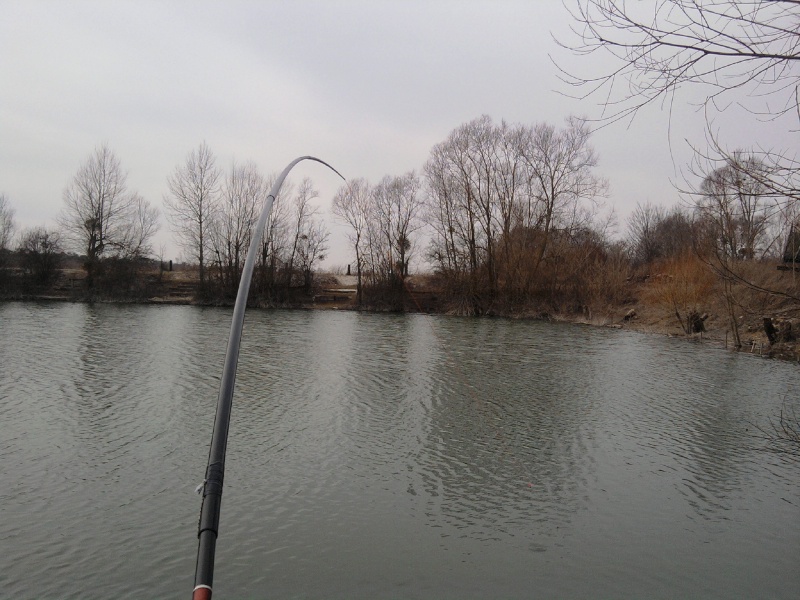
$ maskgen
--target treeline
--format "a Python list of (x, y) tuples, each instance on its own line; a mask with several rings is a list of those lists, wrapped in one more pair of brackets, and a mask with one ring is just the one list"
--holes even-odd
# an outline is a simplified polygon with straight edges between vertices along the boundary
[[(590, 143), (591, 131), (585, 122), (571, 117), (563, 126), (496, 123), (486, 115), (458, 127), (432, 149), (421, 173), (385, 176), (375, 184), (359, 178), (342, 185), (333, 198), (332, 210), (347, 226), (357, 284), (356, 307), (402, 310), (411, 308), (408, 277), (412, 264), (428, 266), (435, 274), (435, 287), (442, 309), (456, 314), (597, 314), (636, 300), (630, 284), (651, 274), (659, 275), (652, 301), (662, 304), (688, 334), (701, 328), (703, 306), (712, 295), (723, 302), (736, 342), (743, 311), (768, 311), (776, 299), (800, 305), (793, 275), (777, 281), (776, 262), (798, 260), (797, 193), (791, 193), (794, 173), (777, 173), (756, 155), (739, 151), (694, 168), (679, 207), (669, 208), (639, 203), (620, 236), (612, 217), (601, 210), (609, 185), (597, 172), (597, 156)], [(81, 283), (86, 294), (136, 297), (149, 293), (142, 272), (164, 255), (151, 247), (160, 212), (129, 187), (118, 159), (107, 146), (101, 146), (86, 160), (66, 189), (58, 229), (34, 228), (14, 235), (13, 211), (6, 197), (0, 195), (0, 261), (16, 249), (16, 263), (31, 282), (45, 287), (57, 271), (64, 249), (80, 255), (85, 276)], [(206, 144), (200, 144), (168, 177), (163, 203), (164, 213), (189, 262), (197, 266), (197, 300), (223, 303), (234, 298), (256, 220), (274, 180), (250, 162), (234, 163), (224, 172)], [(314, 201), (318, 194), (310, 180), (284, 186), (258, 248), (251, 301), (268, 305), (292, 303), (313, 295), (314, 272), (327, 253), (329, 235)]]
[[(253, 163), (234, 163), (226, 174), (218, 169), (214, 155), (205, 143), (196, 148), (168, 179), (169, 194), (164, 197), (166, 216), (187, 256), (198, 265), (201, 296), (206, 299), (229, 299), (235, 296), (255, 224), (274, 181), (274, 176), (264, 177)], [(329, 234), (313, 201), (319, 195), (309, 179), (305, 179), (297, 186), (286, 182), (274, 204), (271, 218), (263, 234), (256, 259), (252, 291), (254, 298), (263, 303), (284, 303), (298, 293), (309, 295), (312, 289), (314, 267), (325, 258)]]
[(153, 256), (151, 241), (158, 228), (159, 211), (135, 191), (127, 188), (127, 176), (118, 159), (108, 147), (103, 144), (80, 167), (63, 192), (63, 211), (58, 215), (58, 227), (31, 227), (15, 235), (14, 212), (5, 196), (0, 194), (0, 265), (4, 293), (44, 291), (54, 283), (65, 263), (79, 261), (86, 274), (80, 284), (85, 287), (85, 296), (104, 295), (136, 297), (143, 287), (140, 270)]
[[(654, 299), (672, 312), (686, 334), (703, 330), (703, 309), (713, 302), (720, 305), (734, 346), (742, 346), (742, 330), (747, 322), (761, 321), (771, 342), (780, 341), (793, 342), (800, 331), (792, 331), (792, 323), (800, 314), (800, 289), (795, 272), (800, 266), (800, 210), (796, 171), (788, 173), (771, 165), (756, 154), (737, 151), (693, 167), (693, 176), (684, 192), (685, 208), (668, 210), (650, 205), (639, 205), (629, 220), (629, 244), (633, 267), (658, 265), (661, 279), (652, 286)], [(770, 334), (776, 323), (782, 328), (779, 339)]]
[(792, 193), (785, 173), (776, 173), (755, 155), (739, 151), (696, 168), (679, 205), (669, 208), (639, 203), (619, 236), (612, 218), (600, 210), (609, 185), (596, 171), (597, 160), (586, 123), (570, 118), (561, 129), (545, 123), (530, 125), (497, 124), (485, 116), (458, 127), (432, 150), (420, 179), (413, 172), (400, 177), (386, 177), (375, 185), (359, 179), (341, 187), (334, 198), (334, 212), (348, 224), (358, 280), (358, 304), (402, 306), (409, 259), (421, 256), (435, 271), (445, 310), (458, 314), (580, 314), (590, 318), (642, 299), (634, 284), (653, 276), (646, 301), (660, 305), (689, 333), (702, 330), (704, 309), (722, 304), (736, 345), (742, 320), (757, 312), (768, 314), (780, 301), (800, 308), (795, 279), (775, 270), (776, 263), (798, 261), (798, 194)]
[[(14, 231), (13, 213), (4, 196), (0, 195), (0, 285), (6, 292), (17, 290), (21, 287), (30, 288), (40, 288), (49, 286), (55, 279), (66, 258), (63, 251), (59, 232), (42, 227), (28, 228), (20, 234), (17, 248), (13, 248), (11, 242)], [(9, 269), (21, 270), (25, 276), (22, 285), (12, 285), (9, 275)]]
[[(614, 263), (614, 248), (605, 225), (597, 220), (599, 200), (606, 195), (607, 182), (594, 172), (598, 159), (589, 142), (590, 130), (584, 122), (572, 118), (560, 129), (545, 123), (530, 126), (524, 125), (494, 124), (488, 116), (460, 126), (434, 148), (424, 168), (429, 188), (427, 220), (434, 233), (428, 256), (466, 313), (511, 312), (534, 304), (575, 310), (614, 289), (613, 282), (598, 278), (598, 267)], [(604, 268), (604, 275), (616, 276)]]
[[(14, 212), (6, 196), (0, 196), (0, 268), (8, 266), (10, 258), (23, 275), (16, 288), (46, 287), (52, 283), (68, 251), (81, 257), (85, 277), (81, 280), (84, 296), (138, 298), (150, 293), (145, 272), (152, 272), (154, 260), (164, 265), (164, 250), (156, 251), (151, 244), (159, 225), (159, 210), (127, 186), (127, 176), (114, 152), (103, 144), (85, 161), (63, 193), (64, 205), (56, 228), (37, 227), (15, 234)], [(254, 226), (274, 179), (263, 176), (252, 162), (233, 163), (227, 173), (219, 169), (209, 147), (201, 143), (169, 177), (163, 203), (167, 219), (187, 257), (199, 269), (198, 301), (227, 302), (235, 296)], [(283, 188), (259, 248), (252, 290), (253, 298), (261, 303), (280, 303), (311, 294), (314, 267), (324, 259), (329, 235), (312, 201), (319, 195), (309, 179), (295, 186), (288, 182)], [(3, 284), (11, 285), (7, 275)]]
[(463, 314), (497, 314), (530, 307), (533, 302), (585, 304), (584, 292), (601, 295), (614, 288), (590, 274), (589, 267), (611, 259), (614, 252), (606, 229), (597, 219), (599, 202), (608, 187), (604, 179), (594, 173), (597, 158), (589, 143), (590, 132), (585, 123), (571, 118), (562, 130), (544, 123), (535, 126), (495, 124), (486, 116), (460, 126), (432, 150), (421, 177), (412, 172), (399, 177), (386, 177), (375, 185), (360, 179), (341, 186), (333, 201), (334, 212), (350, 226), (350, 240), (356, 269), (359, 304), (401, 306), (409, 263), (413, 257), (421, 258), (436, 271), (449, 310)]

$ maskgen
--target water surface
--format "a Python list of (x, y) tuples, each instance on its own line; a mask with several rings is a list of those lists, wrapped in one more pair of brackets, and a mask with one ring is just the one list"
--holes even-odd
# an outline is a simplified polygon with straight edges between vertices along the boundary
[[(786, 401), (798, 411), (799, 367), (667, 338), (584, 327), (528, 322), (325, 312), (251, 312), (247, 314), (231, 425), (214, 588), (218, 598), (676, 598), (796, 598), (800, 579), (800, 464), (764, 451), (757, 427), (766, 428)], [(7, 598), (189, 597), (192, 588), (200, 498), (194, 492), (204, 473), (231, 311), (185, 307), (0, 303), (0, 452), (3, 486), (0, 492), (0, 587)]]

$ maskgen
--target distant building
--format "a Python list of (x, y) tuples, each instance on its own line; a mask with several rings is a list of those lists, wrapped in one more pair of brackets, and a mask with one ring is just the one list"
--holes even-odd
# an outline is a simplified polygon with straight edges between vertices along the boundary
[(796, 225), (793, 225), (787, 238), (787, 239), (783, 254), (783, 263), (791, 263), (795, 264), (800, 263), (800, 226)]

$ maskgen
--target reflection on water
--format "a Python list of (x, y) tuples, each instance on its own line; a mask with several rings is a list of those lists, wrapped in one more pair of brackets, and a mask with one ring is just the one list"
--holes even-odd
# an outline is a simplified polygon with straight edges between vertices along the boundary
[[(795, 597), (800, 583), (800, 465), (763, 452), (754, 431), (776, 415), (786, 393), (796, 406), (797, 366), (730, 354), (681, 341), (582, 327), (508, 321), (327, 312), (250, 312), (247, 317), (236, 386), (214, 592), (221, 597), (337, 598), (366, 597), (438, 598), (619, 597)], [(0, 305), (0, 456), (3, 460), (0, 584), (13, 598), (142, 596), (171, 597), (188, 594), (193, 575), (199, 497), (192, 493), (204, 471), (231, 311), (173, 307), (9, 303)]]

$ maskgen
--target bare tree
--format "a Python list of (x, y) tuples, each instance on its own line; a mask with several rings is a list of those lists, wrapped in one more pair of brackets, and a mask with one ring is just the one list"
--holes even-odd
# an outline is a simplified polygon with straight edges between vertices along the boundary
[(333, 213), (345, 221), (351, 230), (348, 234), (348, 238), (352, 246), (355, 257), (357, 284), (357, 305), (361, 305), (363, 300), (362, 293), (362, 271), (364, 263), (363, 250), (371, 207), (372, 192), (369, 183), (364, 179), (355, 179), (340, 188), (334, 197), (332, 205)]
[(15, 231), (15, 225), (14, 216), (15, 212), (7, 198), (4, 194), (0, 194), (0, 268), (4, 266), (7, 260), (6, 256), (10, 249), (11, 242)]
[(56, 231), (41, 227), (35, 227), (22, 232), (18, 249), (22, 257), (22, 263), (24, 268), (32, 277), (36, 283), (45, 285), (51, 282), (57, 273), (61, 259), (61, 243), (60, 234)]
[(632, 260), (637, 264), (647, 264), (659, 259), (675, 258), (692, 250), (694, 243), (694, 226), (689, 215), (679, 207), (675, 207), (671, 210), (648, 203), (638, 205), (628, 219), (628, 234), (627, 243)]
[(800, 35), (797, 0), (650, 0), (639, 2), (626, 2), (619, 0), (573, 0), (567, 4), (576, 24), (572, 27), (576, 39), (559, 42), (579, 55), (600, 54), (612, 57), (612, 66), (603, 74), (586, 76), (562, 70), (565, 81), (583, 90), (582, 97), (598, 94), (607, 110), (605, 118), (612, 121), (634, 115), (641, 107), (655, 101), (670, 98), (679, 88), (690, 85), (703, 89), (707, 105), (714, 109), (724, 107), (730, 92), (740, 92), (734, 99), (747, 102), (752, 111), (776, 117), (797, 112), (800, 75), (794, 67), (800, 59)]
[(454, 130), (446, 140), (434, 146), (424, 169), (427, 183), (427, 196), (425, 219), (434, 232), (428, 254), (441, 273), (446, 276), (467, 305), (467, 312), (479, 312), (478, 292), (481, 267), (484, 261), (484, 247), (482, 232), (477, 217), (478, 208), (475, 188), (478, 184), (469, 156), (470, 150), (469, 122)]
[[(602, 119), (608, 122), (634, 116), (639, 109), (657, 100), (670, 104), (681, 89), (692, 88), (702, 91), (707, 119), (737, 103), (759, 119), (788, 120), (793, 128), (800, 119), (800, 71), (796, 68), (800, 59), (800, 3), (796, 0), (644, 0), (635, 3), (616, 0), (570, 0), (576, 38), (561, 44), (580, 55), (595, 54), (612, 57), (611, 67), (595, 75), (585, 76), (564, 69), (564, 80), (578, 88), (580, 97), (597, 96), (604, 109)], [(768, 295), (800, 301), (797, 293), (758, 282), (739, 258), (777, 250), (777, 243), (770, 248), (770, 241), (790, 238), (797, 201), (800, 197), (800, 167), (795, 150), (777, 150), (755, 147), (745, 152), (727, 150), (708, 124), (708, 150), (694, 149), (696, 162), (715, 165), (701, 174), (704, 182), (701, 190), (691, 190), (692, 182), (687, 178), (688, 188), (702, 198), (698, 232), (702, 234), (706, 262), (719, 277), (735, 337), (737, 332), (737, 284)], [(690, 169), (692, 175), (700, 175), (696, 165)]]
[(715, 253), (730, 259), (751, 259), (763, 256), (772, 244), (766, 239), (773, 217), (777, 214), (766, 187), (762, 182), (764, 166), (757, 158), (737, 152), (725, 166), (715, 169), (703, 179), (696, 202), (696, 208), (715, 246)]
[(310, 179), (305, 178), (299, 186), (293, 202), (294, 208), (289, 227), (289, 242), (287, 246), (285, 265), (285, 283), (287, 291), (291, 289), (298, 267), (302, 276), (303, 286), (309, 291), (311, 283), (311, 268), (316, 260), (321, 259), (324, 254), (328, 237), (328, 233), (318, 219), (319, 209), (311, 203), (319, 195)]
[(377, 290), (389, 292), (385, 299), (395, 311), (402, 309), (404, 284), (416, 244), (415, 233), (423, 224), (421, 217), (423, 202), (418, 176), (413, 171), (401, 176), (386, 176), (372, 188), (372, 207), (367, 227), (367, 259), (369, 263), (370, 278)]
[[(784, 230), (791, 230), (794, 202), (779, 195), (770, 186), (772, 166), (765, 164), (757, 155), (738, 151), (729, 155), (721, 166), (716, 166), (717, 160), (708, 160), (708, 166), (714, 166), (704, 176), (700, 185), (691, 191), (694, 197), (696, 218), (695, 243), (699, 256), (717, 277), (721, 285), (722, 296), (735, 346), (741, 347), (739, 327), (742, 312), (748, 311), (746, 290), (757, 292), (756, 298), (788, 299), (794, 303), (800, 302), (800, 295), (794, 285), (779, 284), (764, 277), (765, 270), (752, 263), (756, 260), (774, 257), (780, 253)], [(759, 308), (763, 315), (764, 306)]]
[[(695, 87), (704, 90), (707, 113), (724, 110), (732, 104), (742, 105), (760, 118), (775, 119), (783, 117), (800, 120), (800, 72), (795, 68), (800, 60), (800, 4), (795, 0), (649, 0), (634, 3), (615, 0), (571, 0), (567, 5), (575, 21), (574, 38), (560, 43), (579, 55), (598, 54), (612, 57), (609, 70), (585, 77), (564, 70), (564, 79), (581, 90), (582, 97), (597, 96), (604, 108), (603, 119), (610, 121), (632, 116), (642, 107), (656, 100), (671, 100), (680, 88)], [(794, 153), (756, 148), (748, 152), (762, 163), (760, 183), (778, 196), (796, 201), (800, 197), (799, 166)], [(734, 160), (736, 153), (725, 150), (709, 129), (709, 152), (695, 152), (722, 164)]]
[(127, 175), (122, 169), (119, 160), (110, 148), (105, 144), (98, 147), (80, 168), (63, 194), (65, 206), (59, 220), (72, 246), (86, 255), (87, 285), (92, 288), (94, 268), (101, 257), (107, 256), (126, 259), (146, 255), (150, 252), (149, 241), (157, 229), (157, 209), (152, 208), (139, 194), (127, 191)]
[(257, 211), (266, 198), (268, 191), (266, 183), (254, 163), (249, 162), (243, 165), (233, 164), (223, 183), (219, 208), (215, 216), (212, 236), (215, 260), (223, 287), (227, 293), (234, 293), (244, 264), (252, 233), (252, 229), (257, 219)]
[[(262, 296), (271, 300), (279, 300), (283, 293), (284, 289), (279, 281), (280, 268), (285, 261), (289, 242), (289, 225), (292, 206), (288, 199), (292, 196), (294, 188), (293, 184), (287, 180), (282, 187), (273, 205), (269, 221), (266, 227), (262, 240), (258, 265), (255, 282), (258, 291)], [(271, 189), (275, 179), (275, 175), (271, 175), (266, 181), (266, 188)]]
[(220, 175), (215, 163), (215, 158), (205, 141), (188, 154), (184, 163), (178, 166), (167, 181), (170, 194), (163, 199), (167, 217), (180, 245), (199, 266), (200, 285), (205, 286), (205, 272), (208, 253), (211, 246), (209, 231), (218, 202), (219, 191), (218, 182)]
[(159, 228), (159, 212), (157, 208), (150, 205), (150, 203), (137, 193), (131, 193), (130, 198), (130, 212), (128, 216), (128, 227), (123, 231), (119, 241), (120, 248), (124, 250), (119, 254), (124, 258), (133, 258), (148, 257), (153, 255), (153, 249), (151, 244), (152, 238)]
[(386, 268), (388, 273), (395, 276), (401, 284), (406, 275), (414, 246), (413, 234), (422, 226), (421, 216), (422, 198), (420, 192), (420, 180), (413, 171), (397, 177), (386, 176), (374, 187), (372, 196), (375, 222), (384, 241)]
[(15, 229), (15, 225), (14, 216), (15, 212), (5, 194), (0, 194), (0, 251), (9, 249)]
[[(466, 312), (481, 312), (483, 304), (491, 305), (497, 292), (511, 302), (524, 300), (540, 274), (540, 266), (551, 251), (553, 238), (558, 236), (561, 248), (568, 248), (567, 240), (582, 238), (594, 216), (597, 200), (606, 193), (606, 181), (594, 173), (597, 157), (589, 142), (591, 133), (586, 123), (578, 119), (568, 119), (566, 127), (560, 129), (545, 123), (529, 126), (506, 124), (494, 125), (489, 117), (484, 116), (459, 127), (443, 142), (434, 147), (425, 168), (428, 193), (426, 217), (434, 232), (430, 255), (438, 265), (468, 295)], [(484, 302), (478, 297), (485, 292)]]
[(490, 304), (496, 294), (500, 273), (513, 262), (512, 231), (519, 223), (522, 199), (528, 179), (520, 151), (520, 141), (525, 134), (525, 127), (511, 126), (504, 121), (497, 125), (485, 115), (460, 126), (443, 142), (434, 147), (425, 168), (428, 194), (426, 220), (435, 232), (428, 255), (439, 265), (441, 271), (466, 294), (470, 312), (481, 312), (478, 289), (484, 289)]
[[(610, 121), (632, 116), (642, 107), (656, 100), (671, 101), (679, 90), (691, 87), (700, 88), (705, 95), (706, 114), (725, 110), (732, 104), (742, 105), (760, 119), (790, 118), (795, 128), (800, 118), (800, 71), (796, 68), (800, 59), (800, 4), (795, 0), (643, 0), (639, 2), (622, 2), (618, 0), (569, 0), (567, 5), (575, 21), (573, 39), (560, 41), (561, 45), (580, 55), (597, 54), (612, 58), (608, 70), (587, 77), (563, 70), (564, 79), (581, 90), (581, 97), (597, 96), (604, 108), (603, 120)], [(737, 160), (738, 151), (726, 150), (708, 126), (708, 151), (694, 149), (697, 159), (740, 168), (767, 190), (774, 199), (781, 202), (780, 210), (791, 213), (800, 196), (800, 166), (795, 152), (755, 147), (746, 151), (759, 165), (758, 170)]]
[(497, 266), (496, 247), (498, 234), (497, 218), (500, 205), (495, 178), (498, 174), (498, 166), (494, 158), (496, 147), (501, 135), (489, 116), (485, 115), (467, 124), (461, 132), (470, 150), (465, 156), (468, 163), (467, 167), (472, 179), (470, 193), (476, 209), (474, 213), (482, 233), (481, 237), (484, 253), (483, 264), (487, 274), (489, 297), (494, 298), (497, 285)]
[(584, 120), (570, 117), (564, 129), (558, 130), (553, 125), (543, 124), (536, 125), (523, 143), (522, 158), (529, 168), (532, 187), (531, 195), (536, 201), (537, 209), (530, 212), (536, 226), (542, 233), (535, 264), (534, 272), (542, 260), (554, 228), (570, 229), (586, 225), (588, 213), (581, 210), (584, 202), (594, 203), (607, 194), (608, 182), (594, 173), (598, 158), (593, 148), (589, 143), (591, 132)]
[(296, 256), (298, 265), (302, 271), (303, 275), (304, 286), (307, 294), (311, 294), (313, 272), (313, 268), (316, 262), (324, 260), (329, 234), (326, 228), (322, 222), (315, 218), (311, 218), (307, 224), (305, 229), (298, 242)]
[(633, 258), (637, 262), (646, 264), (659, 257), (660, 251), (655, 233), (659, 223), (664, 219), (664, 208), (648, 203), (643, 204), (639, 203), (628, 219), (628, 242)]

